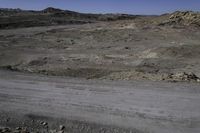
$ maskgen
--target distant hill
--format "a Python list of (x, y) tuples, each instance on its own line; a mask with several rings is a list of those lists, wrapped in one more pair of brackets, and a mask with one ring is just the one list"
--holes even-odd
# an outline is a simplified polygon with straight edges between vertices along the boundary
[(78, 24), (93, 23), (99, 21), (110, 21), (126, 19), (133, 19), (137, 17), (137, 15), (119, 14), (92, 14), (80, 13), (72, 11), (67, 10), (63, 10), (51, 7), (46, 8), (46, 9), (39, 11), (28, 10), (14, 9), (1, 8), (0, 11), (0, 29), (11, 28), (27, 27), (42, 26), (57, 25), (74, 24)]
[(0, 8), (0, 29), (18, 28), (25, 27), (46, 26), (56, 25), (77, 24), (93, 23), (101, 21), (107, 21), (126, 20), (130, 19), (132, 20), (138, 18), (139, 18), (143, 20), (138, 23), (145, 24), (151, 24), (161, 26), (193, 26), (200, 27), (200, 13), (198, 12), (187, 11), (183, 12), (177, 11), (173, 13), (169, 14), (165, 14), (158, 16), (154, 15), (148, 16), (137, 15), (121, 14), (99, 14), (81, 13), (67, 10), (63, 10), (51, 7), (46, 8), (46, 9), (39, 11), (28, 10), (16, 9)]

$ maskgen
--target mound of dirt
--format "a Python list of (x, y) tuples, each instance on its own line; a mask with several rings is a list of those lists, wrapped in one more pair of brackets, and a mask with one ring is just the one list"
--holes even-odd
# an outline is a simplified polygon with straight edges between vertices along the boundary
[(200, 27), (200, 13), (198, 12), (188, 11), (182, 12), (179, 11), (175, 12), (170, 15), (169, 16), (168, 20), (166, 20), (159, 25), (181, 25), (188, 26), (192, 25)]

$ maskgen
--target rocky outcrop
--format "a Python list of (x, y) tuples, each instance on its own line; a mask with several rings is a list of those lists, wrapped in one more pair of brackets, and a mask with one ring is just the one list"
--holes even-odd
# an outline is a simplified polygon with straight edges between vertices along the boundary
[(160, 25), (178, 25), (189, 26), (191, 25), (200, 27), (200, 13), (198, 12), (188, 11), (182, 12), (179, 11), (175, 12), (169, 15), (168, 19), (161, 23)]
[(193, 82), (191, 81), (196, 82), (200, 82), (200, 78), (198, 76), (191, 72), (190, 73), (182, 72), (178, 72), (180, 73), (170, 74), (168, 76), (168, 80), (179, 81), (188, 81)]

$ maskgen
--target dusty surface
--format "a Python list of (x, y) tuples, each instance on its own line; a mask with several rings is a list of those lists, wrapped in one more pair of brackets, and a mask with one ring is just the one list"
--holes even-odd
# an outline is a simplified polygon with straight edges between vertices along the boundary
[[(89, 133), (87, 132), (114, 133), (130, 132), (137, 133), (200, 133), (200, 92), (199, 88), (200, 76), (200, 13), (194, 12), (177, 12), (170, 14), (166, 14), (159, 16), (149, 16), (118, 14), (85, 14), (52, 8), (48, 8), (41, 11), (25, 11), (18, 9), (0, 9), (0, 70), (0, 113), (0, 132), (52, 132)], [(168, 83), (164, 81), (180, 82), (178, 83)], [(10, 72), (8, 71), (17, 71), (23, 73)], [(50, 75), (46, 78), (44, 75)]]
[[(8, 9), (1, 9), (0, 19), (0, 68), (11, 70), (53, 75), (79, 77), (117, 80), (149, 80), (158, 81), (162, 80), (169, 81), (181, 81), (200, 82), (200, 59), (199, 61), (200, 53), (200, 13), (192, 12), (177, 12), (170, 14), (166, 14), (159, 16), (144, 16), (116, 14), (107, 14), (103, 15), (97, 14), (83, 14), (70, 11), (50, 8), (40, 11), (28, 11)], [(74, 22), (68, 23), (70, 21)]]
[[(181, 81), (200, 82), (200, 58), (200, 13), (192, 12), (176, 12), (172, 14), (167, 14), (159, 16), (144, 16), (116, 14), (107, 14), (103, 15), (97, 14), (83, 14), (70, 11), (50, 8), (40, 11), (28, 11), (8, 9), (1, 9), (0, 19), (0, 68), (11, 70), (53, 75), (79, 77), (118, 80), (149, 80), (158, 81), (162, 80), (169, 81)], [(68, 24), (68, 21), (84, 21), (84, 23), (77, 22)], [(41, 22), (43, 27), (39, 27)]]
[(0, 30), (0, 67), (11, 70), (22, 71), (52, 75), (92, 78), (119, 80), (153, 80), (158, 81), (162, 80), (171, 81), (199, 81), (200, 71), (200, 42), (200, 30), (193, 27), (188, 27), (178, 28), (157, 26), (139, 25), (141, 20), (121, 20), (123, 21), (105, 22), (101, 22), (90, 24), (43, 27), (27, 28), (4, 30)]
[(7, 127), (21, 129), (26, 127), (26, 131), (46, 131), (59, 130), (59, 125), (63, 125), (66, 132), (107, 132), (123, 132), (144, 133), (196, 133), (200, 132), (200, 92), (198, 84), (152, 82), (126, 82), (111, 82), (96, 80), (87, 80), (83, 79), (39, 76), (4, 71), (0, 71), (0, 125), (3, 127)]

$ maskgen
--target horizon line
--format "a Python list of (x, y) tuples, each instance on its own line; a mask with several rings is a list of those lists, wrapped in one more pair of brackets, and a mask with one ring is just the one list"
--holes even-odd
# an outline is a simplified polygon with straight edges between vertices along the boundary
[(134, 15), (145, 15), (149, 16), (153, 15), (157, 16), (158, 15), (170, 14), (178, 11), (183, 12), (190, 11), (200, 13), (200, 10), (189, 10), (185, 9), (179, 10), (168, 11), (164, 12), (164, 10), (162, 13), (156, 14), (142, 14), (136, 13), (120, 12), (85, 12), (77, 11), (69, 9), (60, 8), (51, 6), (46, 6), (48, 7), (40, 9), (36, 9), (20, 8), (4, 7), (0, 7), (0, 9), (11, 9), (15, 10), (15, 9), (26, 11), (41, 11), (46, 9), (49, 8), (59, 9), (65, 11), (70, 11), (79, 13), (90, 14), (119, 14)]

